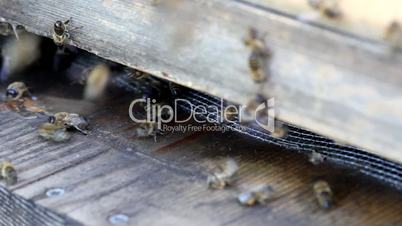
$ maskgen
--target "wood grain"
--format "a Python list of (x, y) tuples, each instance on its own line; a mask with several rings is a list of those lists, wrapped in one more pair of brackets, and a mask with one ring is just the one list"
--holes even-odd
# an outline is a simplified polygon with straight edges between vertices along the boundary
[[(154, 4), (150, 1), (143, 0), (137, 1), (89, 0), (84, 3), (80, 0), (64, 1), (0, 0), (0, 16), (6, 20), (23, 25), (30, 31), (50, 38), (52, 25), (57, 20), (64, 20), (73, 17), (71, 27), (84, 27), (71, 32), (72, 44), (103, 57), (150, 73), (156, 76), (242, 104), (249, 102), (257, 94), (275, 98), (277, 111), (280, 119), (330, 137), (340, 142), (349, 143), (398, 162), (402, 162), (402, 144), (398, 141), (402, 139), (400, 131), (402, 127), (401, 54), (394, 51), (384, 42), (371, 41), (328, 29), (303, 23), (293, 18), (262, 7), (266, 3), (262, 1), (255, 5), (242, 1), (173, 1), (169, 4)], [(270, 77), (265, 84), (255, 84), (251, 78), (247, 62), (251, 51), (242, 43), (248, 34), (250, 26), (267, 35), (265, 40), (273, 55), (269, 71)]]
[[(69, 143), (57, 144), (42, 140), (37, 136), (36, 129), (46, 118), (23, 117), (12, 111), (0, 111), (0, 131), (5, 131), (0, 138), (0, 142), (8, 144), (0, 146), (0, 159), (7, 158), (15, 164), (20, 179), (19, 183), (8, 189), (26, 199), (78, 221), (85, 225), (96, 226), (110, 225), (108, 219), (115, 214), (126, 214), (130, 219), (124, 225), (268, 225), (399, 225), (402, 221), (402, 211), (398, 206), (402, 200), (400, 192), (374, 181), (370, 180), (353, 169), (344, 169), (326, 162), (322, 165), (316, 166), (307, 161), (307, 157), (295, 152), (284, 151), (247, 137), (232, 133), (204, 133), (197, 136), (190, 133), (176, 133), (158, 136), (156, 143), (153, 138), (139, 139), (133, 136), (133, 124), (128, 122), (126, 109), (130, 102), (130, 98), (117, 100), (109, 105), (109, 110), (98, 113), (102, 106), (84, 110), (77, 99), (77, 105), (71, 103), (75, 100), (65, 100), (70, 104), (70, 110), (89, 116), (93, 129), (87, 137), (76, 132)], [(207, 190), (206, 179), (207, 172), (222, 157), (234, 158), (239, 164), (240, 170), (232, 187), (224, 190)], [(247, 208), (238, 204), (236, 198), (238, 194), (265, 182), (274, 188), (276, 197), (266, 205)], [(311, 189), (312, 183), (318, 179), (325, 179), (330, 183), (335, 195), (335, 206), (329, 211), (322, 211), (317, 204)], [(49, 97), (42, 93), (37, 93), (38, 100), (46, 99), (47, 106), (57, 111), (59, 106), (65, 106), (61, 92), (57, 98)], [(46, 192), (54, 188), (64, 189), (64, 194), (57, 197), (48, 197)], [(68, 91), (52, 84), (53, 89)]]
[(270, 10), (278, 12), (293, 18), (305, 21), (318, 26), (329, 29), (333, 29), (346, 34), (346, 33), (365, 39), (382, 42), (384, 39), (386, 31), (390, 24), (395, 21), (402, 23), (402, 15), (399, 9), (402, 8), (402, 0), (395, 0), (384, 3), (380, 1), (354, 0), (334, 0), (337, 2), (339, 10), (341, 14), (339, 18), (332, 19), (322, 15), (309, 5), (309, 0), (289, 0), (285, 1), (279, 0), (238, 0), (241, 2), (253, 4), (256, 6), (265, 7)]

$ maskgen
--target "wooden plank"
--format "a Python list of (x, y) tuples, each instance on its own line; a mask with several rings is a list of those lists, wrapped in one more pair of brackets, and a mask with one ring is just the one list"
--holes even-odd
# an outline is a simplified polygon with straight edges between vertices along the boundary
[(5, 188), (0, 185), (0, 225), (8, 226), (21, 225), (32, 226), (36, 225), (51, 226), (81, 226), (81, 224), (71, 219), (51, 211), (21, 197), (12, 193)]
[[(178, 133), (159, 136), (156, 143), (153, 138), (145, 139), (133, 138), (132, 124), (127, 124), (126, 106), (131, 101), (128, 99), (112, 106), (108, 111), (91, 116), (91, 122), (94, 127), (91, 134), (87, 136), (76, 134), (70, 142), (62, 144), (47, 142), (38, 138), (35, 129), (45, 120), (42, 118), (28, 119), (9, 111), (0, 112), (0, 119), (13, 119), (13, 123), (4, 125), (15, 129), (7, 131), (12, 134), (17, 134), (26, 129), (29, 134), (22, 137), (2, 136), (0, 140), (7, 139), (7, 146), (0, 146), (0, 156), (6, 156), (15, 164), (21, 179), (18, 184), (10, 188), (13, 192), (38, 204), (88, 225), (105, 226), (110, 225), (109, 218), (116, 214), (128, 215), (128, 222), (122, 225), (251, 225), (369, 225), (396, 225), (401, 222), (402, 210), (397, 207), (401, 200), (400, 192), (369, 180), (353, 170), (340, 169), (329, 164), (317, 166), (309, 163), (306, 158), (295, 152), (287, 152), (232, 133), (215, 133), (187, 134)], [(208, 190), (205, 181), (207, 169), (215, 164), (220, 157), (231, 157), (240, 163), (240, 170), (233, 186), (224, 190)], [(265, 206), (257, 206), (252, 208), (242, 207), (237, 203), (236, 196), (241, 192), (261, 183), (270, 184), (274, 189), (277, 198)], [(311, 183), (318, 179), (325, 179), (330, 183), (335, 194), (335, 206), (329, 211), (323, 211), (319, 208), (311, 191)], [(57, 105), (63, 106), (63, 98), (46, 98), (47, 106), (57, 109)], [(49, 189), (62, 189), (64, 193), (58, 196), (47, 196)], [(77, 100), (77, 105), (73, 104), (73, 100), (68, 100), (71, 110), (83, 109)], [(99, 106), (85, 113), (89, 115), (100, 110), (103, 106)], [(31, 143), (28, 147), (21, 145), (24, 141)], [(44, 99), (43, 94), (38, 94), (38, 100)], [(68, 91), (52, 85), (53, 89)], [(0, 124), (1, 132), (4, 124)]]
[[(265, 7), (279, 13), (286, 14), (292, 17), (314, 24), (358, 36), (364, 39), (371, 39), (377, 41), (384, 41), (388, 27), (394, 21), (402, 23), (402, 14), (399, 12), (402, 7), (402, 0), (394, 0), (391, 2), (373, 1), (361, 0), (344, 0), (326, 1), (329, 2), (337, 2), (338, 9), (341, 14), (338, 18), (329, 18), (323, 15), (320, 15), (320, 12), (310, 6), (309, 2), (314, 2), (315, 0), (289, 0), (285, 1), (277, 0), (238, 0), (242, 2), (254, 4), (257, 6)], [(320, 0), (315, 1), (319, 2)]]
[[(9, 1), (1, 0), (0, 5), (0, 14), (4, 19), (24, 25), (30, 31), (50, 38), (53, 23), (57, 20), (65, 20), (73, 16), (72, 27), (83, 27), (71, 33), (72, 44), (111, 60), (148, 72), (157, 76), (243, 104), (247, 103), (258, 94), (276, 99), (276, 108), (280, 119), (344, 142), (364, 148), (371, 152), (402, 163), (402, 145), (399, 141), (402, 137), (402, 95), (399, 87), (402, 83), (399, 75), (402, 71), (401, 54), (393, 52), (387, 44), (366, 41), (316, 27), (273, 13), (268, 10), (238, 1), (175, 1), (176, 4), (154, 4), (150, 1), (102, 1), (92, 0), (88, 1), (72, 0), (67, 3), (63, 1)], [(255, 84), (251, 78), (248, 63), (250, 51), (243, 43), (251, 26), (263, 33), (267, 33), (265, 40), (273, 54), (270, 64), (270, 78), (265, 84)]]

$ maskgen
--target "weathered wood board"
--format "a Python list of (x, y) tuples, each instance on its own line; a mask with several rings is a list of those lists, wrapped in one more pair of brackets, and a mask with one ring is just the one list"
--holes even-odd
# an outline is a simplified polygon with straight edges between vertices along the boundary
[[(402, 8), (402, 0), (394, 0), (386, 2), (382, 1), (352, 0), (289, 0), (285, 1), (281, 0), (238, 0), (241, 2), (254, 4), (261, 7), (266, 7), (266, 9), (271, 10), (317, 25), (326, 27), (357, 36), (363, 39), (369, 39), (377, 41), (384, 41), (386, 34), (387, 28), (394, 22), (402, 23), (402, 14), (400, 9)], [(335, 2), (340, 14), (338, 18), (329, 18), (324, 15), (320, 15), (320, 12), (313, 8), (309, 2), (321, 2)]]
[[(72, 16), (71, 28), (82, 27), (71, 32), (71, 44), (106, 58), (150, 73), (195, 89), (202, 90), (238, 103), (246, 104), (258, 94), (275, 98), (277, 111), (280, 119), (325, 135), (342, 142), (349, 143), (398, 162), (402, 162), (402, 136), (400, 132), (402, 128), (402, 96), (401, 85), (402, 61), (401, 54), (394, 51), (384, 42), (370, 41), (330, 29), (310, 25), (259, 6), (270, 2), (256, 1), (254, 5), (243, 1), (173, 1), (169, 4), (163, 4), (157, 1), (143, 0), (135, 1), (89, 0), (84, 2), (80, 0), (64, 1), (43, 0), (39, 1), (29, 0), (0, 0), (0, 16), (5, 20), (24, 25), (30, 31), (40, 35), (51, 37), (52, 24), (57, 20), (66, 20)], [(269, 78), (265, 84), (255, 84), (251, 78), (248, 66), (249, 49), (243, 43), (251, 26), (266, 34), (265, 40), (273, 55), (270, 63)]]
[[(46, 88), (46, 93), (36, 93), (39, 103), (55, 111), (68, 110), (89, 116), (93, 129), (91, 134), (86, 137), (76, 132), (70, 142), (58, 144), (45, 141), (39, 138), (36, 130), (40, 124), (48, 119), (42, 115), (24, 112), (17, 113), (2, 105), (0, 113), (0, 159), (7, 158), (15, 164), (20, 179), (18, 183), (8, 189), (19, 195), (49, 209), (63, 214), (88, 226), (112, 225), (109, 218), (121, 213), (128, 217), (128, 221), (122, 225), (291, 225), (398, 225), (402, 222), (402, 210), (398, 207), (402, 200), (400, 192), (368, 179), (357, 172), (336, 167), (327, 163), (317, 166), (310, 163), (307, 158), (297, 153), (284, 151), (249, 138), (230, 133), (176, 133), (159, 136), (156, 143), (152, 138), (139, 140), (134, 134), (135, 125), (129, 120), (127, 113), (130, 97), (113, 99), (108, 103), (90, 108), (82, 108), (83, 104), (82, 100), (62, 99), (69, 88), (52, 85), (53, 92)], [(207, 167), (213, 166), (220, 157), (231, 157), (240, 163), (240, 170), (233, 186), (224, 190), (208, 190), (206, 184)], [(239, 205), (236, 199), (238, 194), (254, 186), (263, 183), (269, 184), (274, 188), (276, 198), (266, 206), (244, 207)], [(325, 179), (330, 183), (335, 195), (335, 204), (331, 210), (325, 211), (319, 208), (310, 187), (316, 179)], [(51, 189), (65, 192), (51, 196), (47, 195)]]

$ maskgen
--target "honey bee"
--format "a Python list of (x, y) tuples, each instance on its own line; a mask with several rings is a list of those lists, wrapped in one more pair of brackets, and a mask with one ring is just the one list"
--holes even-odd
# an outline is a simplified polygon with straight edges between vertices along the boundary
[(249, 191), (242, 193), (238, 196), (238, 201), (243, 205), (248, 206), (252, 206), (258, 203), (261, 204), (267, 204), (269, 200), (271, 200), (272, 199), (274, 195), (274, 191), (271, 186), (264, 184), (263, 184), (253, 188)]
[(229, 106), (224, 109), (224, 118), (226, 121), (230, 121), (230, 122), (234, 121), (239, 114), (239, 112), (235, 105), (234, 107), (233, 105), (231, 106)]
[(244, 41), (245, 45), (251, 48), (251, 53), (248, 60), (250, 70), (251, 70), (253, 79), (256, 83), (260, 83), (266, 80), (266, 73), (268, 65), (268, 62), (271, 56), (271, 53), (266, 45), (263, 37), (259, 37), (257, 30), (253, 28), (251, 28), (249, 34), (250, 37)]
[(329, 209), (332, 205), (333, 199), (333, 194), (331, 189), (329, 185), (326, 181), (321, 180), (314, 183), (313, 188), (315, 196), (320, 206), (325, 209)]
[(6, 22), (0, 22), (0, 34), (6, 36), (10, 35), (13, 31), (12, 25)]
[(60, 112), (58, 112), (48, 118), (48, 122), (51, 124), (54, 124), (59, 126), (63, 126), (69, 129), (73, 128), (77, 130), (86, 135), (88, 134), (87, 127), (88, 129), (89, 124), (88, 120), (84, 117), (74, 113)]
[(271, 137), (272, 136), (275, 138), (283, 138), (287, 135), (288, 131), (288, 130), (287, 126), (280, 122), (277, 122), (275, 123), (274, 132), (271, 133)]
[(95, 100), (98, 99), (103, 96), (103, 95), (108, 83), (110, 75), (110, 71), (108, 67), (104, 64), (100, 64), (100, 65), (95, 66), (90, 73), (85, 86), (84, 95), (85, 99), (91, 100)]
[(29, 93), (27, 86), (22, 82), (16, 82), (12, 83), (7, 87), (6, 94), (7, 99), (12, 100), (17, 100), (21, 98), (24, 94)]
[(402, 48), (402, 28), (401, 24), (396, 21), (393, 21), (389, 26), (386, 31), (385, 36), (385, 40), (387, 40), (390, 44), (393, 49), (397, 49), (401, 50)]
[(128, 74), (129, 78), (140, 79), (145, 78), (149, 76), (149, 74), (135, 69), (129, 69), (129, 70)]
[(238, 171), (239, 167), (236, 161), (232, 159), (227, 160), (222, 163), (224, 164), (220, 164), (214, 168), (212, 172), (208, 175), (207, 180), (208, 187), (214, 189), (222, 189), (229, 185), (233, 182), (233, 178), (237, 171)]
[(37, 36), (29, 33), (23, 33), (19, 36), (19, 40), (15, 39), (7, 39), (6, 43), (1, 47), (2, 61), (2, 65), (0, 73), (0, 78), (1, 82), (7, 81), (11, 76), (16, 74), (22, 71), (31, 65), (39, 59), (41, 51), (40, 46), (41, 39)]
[(54, 43), (58, 46), (63, 46), (65, 43), (70, 37), (70, 35), (68, 27), (72, 17), (64, 22), (60, 21), (56, 21), (53, 25), (53, 30), (52, 35)]
[(317, 165), (321, 163), (325, 160), (325, 157), (319, 153), (313, 150), (310, 155), (309, 160), (309, 161), (315, 165)]
[(61, 125), (59, 125), (48, 123), (43, 123), (39, 129), (39, 135), (43, 138), (47, 140), (51, 140), (57, 142), (61, 142), (68, 141), (70, 138), (71, 137), (69, 133), (67, 132), (65, 127)]
[(0, 22), (0, 35), (8, 36), (14, 34), (17, 40), (19, 40), (19, 35), (17, 34), (25, 29), (23, 27), (19, 25), (15, 25), (5, 22)]
[(177, 97), (180, 94), (181, 90), (179, 86), (179, 85), (176, 84), (172, 82), (167, 83), (169, 84), (169, 88), (170, 92), (171, 93), (173, 97)]
[(18, 180), (17, 173), (14, 166), (11, 162), (7, 161), (5, 161), (0, 163), (0, 168), (1, 172), (0, 175), (0, 179), (4, 179), (7, 185), (10, 186), (16, 184)]
[(335, 18), (340, 16), (341, 14), (338, 3), (339, 0), (309, 0), (308, 2), (311, 7), (320, 11), (322, 15), (324, 15), (330, 18)]
[(153, 136), (155, 142), (156, 142), (156, 138), (160, 131), (156, 122), (147, 122), (145, 123), (141, 123), (137, 126), (135, 130), (136, 132), (136, 136), (140, 138)]

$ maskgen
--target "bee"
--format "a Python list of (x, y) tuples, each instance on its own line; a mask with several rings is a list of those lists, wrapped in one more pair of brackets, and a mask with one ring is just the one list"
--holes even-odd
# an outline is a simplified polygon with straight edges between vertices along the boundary
[(385, 40), (387, 40), (390, 44), (392, 48), (397, 49), (402, 49), (402, 28), (401, 24), (396, 21), (393, 21), (389, 26), (386, 31), (385, 36)]
[(103, 95), (108, 83), (110, 75), (110, 71), (108, 67), (104, 64), (100, 64), (100, 65), (95, 66), (90, 73), (88, 78), (86, 84), (84, 92), (84, 98), (90, 100), (94, 100), (98, 99), (103, 96)]
[(17, 40), (19, 40), (19, 36), (18, 33), (19, 33), (25, 30), (24, 29), (23, 27), (19, 25), (15, 25), (5, 22), (0, 22), (0, 35), (8, 36), (14, 34)]
[(1, 172), (0, 175), (0, 179), (4, 179), (7, 185), (10, 186), (16, 184), (18, 180), (17, 172), (14, 166), (11, 162), (7, 161), (4, 161), (0, 163), (0, 168)]
[(6, 22), (0, 22), (0, 35), (6, 36), (10, 35), (13, 31), (12, 25)]
[(214, 189), (222, 189), (229, 185), (233, 182), (233, 178), (237, 171), (238, 171), (239, 167), (236, 161), (232, 159), (227, 160), (222, 163), (224, 164), (220, 164), (214, 168), (212, 172), (208, 175), (207, 180), (208, 187)]
[(41, 51), (40, 46), (41, 39), (37, 36), (29, 33), (23, 33), (19, 36), (19, 40), (15, 39), (8, 39), (6, 43), (1, 48), (2, 59), (3, 57), (2, 64), (0, 75), (1, 82), (7, 81), (11, 76), (16, 74), (22, 71), (31, 65), (39, 59)]
[(333, 199), (333, 194), (331, 189), (329, 185), (326, 181), (321, 180), (314, 183), (313, 188), (315, 196), (320, 206), (325, 209), (329, 209), (332, 205)]
[(270, 134), (275, 138), (283, 138), (287, 135), (288, 131), (288, 129), (286, 125), (280, 122), (275, 122), (275, 124), (274, 131)]
[(179, 95), (181, 92), (181, 88), (179, 87), (180, 86), (172, 82), (170, 82), (168, 83), (170, 92), (173, 97), (175, 97), (179, 96)]
[(319, 10), (321, 13), (321, 14), (326, 16), (330, 18), (335, 18), (340, 16), (341, 14), (338, 3), (339, 0), (308, 0), (309, 5), (315, 9)]
[[(69, 25), (72, 18), (70, 17), (71, 18), (63, 22), (61, 21), (56, 21), (53, 25), (52, 36), (54, 43), (58, 46), (63, 46), (70, 37), (70, 32)], [(79, 28), (74, 28), (76, 29), (81, 28), (83, 27), (77, 27)]]
[(159, 133), (160, 135), (160, 131), (156, 122), (148, 122), (144, 123), (141, 123), (135, 128), (136, 136), (140, 138), (153, 136), (155, 142), (156, 142), (156, 138)]
[(248, 60), (249, 67), (252, 73), (252, 78), (256, 83), (260, 83), (266, 80), (266, 71), (268, 66), (268, 62), (271, 57), (271, 53), (266, 45), (263, 37), (259, 37), (257, 30), (252, 27), (249, 32), (249, 38), (244, 41), (245, 45), (251, 48), (251, 53)]
[(321, 163), (325, 160), (325, 157), (319, 153), (313, 150), (310, 155), (309, 160), (312, 164), (317, 165)]
[(57, 142), (62, 142), (67, 141), (71, 138), (70, 134), (66, 131), (66, 127), (59, 125), (49, 123), (45, 123), (41, 125), (38, 132), (41, 137), (47, 140), (51, 140)]
[(86, 135), (88, 134), (87, 127), (88, 129), (89, 124), (88, 120), (84, 117), (79, 115), (79, 114), (63, 112), (58, 112), (48, 118), (48, 123), (66, 127), (68, 129), (73, 128), (77, 130)]
[(224, 119), (227, 121), (233, 122), (239, 114), (239, 111), (237, 107), (233, 105), (229, 106), (224, 109)]
[(13, 83), (12, 83), (7, 87), (6, 94), (7, 99), (12, 100), (17, 100), (21, 98), (25, 94), (30, 92), (25, 84), (26, 83), (20, 82), (15, 82)]
[(129, 78), (139, 79), (146, 78), (150, 75), (149, 74), (135, 69), (131, 69), (130, 67), (128, 74)]
[(271, 186), (264, 184), (256, 186), (249, 191), (242, 193), (238, 196), (238, 201), (243, 205), (248, 206), (252, 206), (258, 203), (261, 204), (267, 204), (269, 200), (271, 200), (274, 196), (274, 191)]

